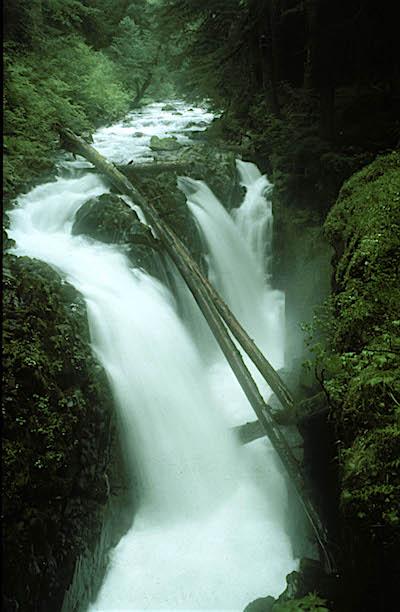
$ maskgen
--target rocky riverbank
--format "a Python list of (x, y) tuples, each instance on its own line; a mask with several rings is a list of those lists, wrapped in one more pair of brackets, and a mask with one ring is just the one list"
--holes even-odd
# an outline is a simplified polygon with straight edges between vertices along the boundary
[(66, 283), (47, 265), (37, 260), (6, 254), (4, 258), (3, 347), (3, 477), (4, 552), (7, 563), (4, 569), (4, 601), (6, 610), (55, 610), (60, 608), (64, 593), (72, 578), (77, 557), (86, 549), (93, 548), (101, 531), (104, 509), (111, 495), (123, 485), (123, 462), (118, 443), (111, 396), (105, 375), (90, 350), (85, 304), (73, 287)]

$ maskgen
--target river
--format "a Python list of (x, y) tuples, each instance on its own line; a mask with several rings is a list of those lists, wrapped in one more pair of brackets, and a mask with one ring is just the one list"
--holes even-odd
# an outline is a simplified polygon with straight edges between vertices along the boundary
[[(39, 258), (52, 266), (81, 292), (86, 302), (93, 350), (107, 372), (121, 421), (133, 471), (140, 482), (140, 503), (131, 527), (112, 552), (109, 567), (96, 601), (89, 607), (89, 612), (156, 610), (242, 610), (253, 599), (268, 595), (277, 596), (285, 587), (285, 576), (298, 566), (286, 528), (287, 492), (285, 480), (277, 457), (266, 438), (241, 447), (229, 429), (255, 417), (227, 363), (207, 331), (191, 295), (180, 282), (176, 283), (177, 293), (129, 262), (122, 248), (70, 234), (75, 214), (86, 200), (109, 191), (101, 177), (87, 170), (87, 161), (66, 156), (60, 162), (57, 180), (37, 187), (19, 199), (18, 206), (11, 213), (10, 237), (16, 241), (15, 254)], [(268, 181), (252, 163), (236, 162), (246, 194), (240, 207), (229, 214), (203, 182), (186, 177), (179, 180), (207, 248), (209, 277), (275, 368), (284, 366), (284, 296), (269, 285), (268, 259), (271, 255), (272, 215)], [(123, 121), (95, 132), (94, 147), (115, 163), (148, 161), (153, 156), (148, 144), (151, 135), (175, 135), (183, 144), (190, 143), (190, 129), (203, 129), (213, 116), (202, 108), (193, 108), (180, 101), (172, 101), (175, 110), (163, 110), (163, 104), (153, 104), (129, 114)], [(178, 304), (184, 300), (185, 318), (180, 318)], [(266, 399), (271, 392), (265, 385), (261, 389)]]

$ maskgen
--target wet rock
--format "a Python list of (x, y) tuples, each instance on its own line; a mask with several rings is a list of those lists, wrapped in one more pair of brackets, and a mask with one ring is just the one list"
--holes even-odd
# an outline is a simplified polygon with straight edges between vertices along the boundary
[(204, 130), (191, 130), (184, 133), (191, 139), (194, 140), (207, 140), (207, 138), (206, 134)]
[(14, 240), (9, 238), (8, 235), (7, 230), (3, 228), (2, 239), (2, 243), (3, 251), (5, 251), (14, 247), (15, 247), (15, 243), (16, 244)]
[(275, 602), (274, 598), (270, 596), (262, 598), (259, 598), (247, 605), (243, 612), (271, 612), (273, 606)]
[(176, 107), (174, 105), (170, 104), (167, 104), (163, 106), (161, 110), (164, 111), (177, 111)]
[(178, 141), (176, 137), (170, 137), (160, 138), (157, 136), (152, 136), (150, 140), (150, 148), (154, 151), (174, 151), (178, 149), (182, 146)]
[[(148, 201), (152, 202), (157, 209), (161, 217), (173, 230), (185, 244), (199, 264), (202, 250), (201, 242), (197, 227), (186, 204), (185, 198), (182, 192), (177, 189), (177, 178), (178, 172), (174, 171), (160, 172), (157, 176), (143, 176), (138, 171), (137, 176), (136, 183), (141, 192)], [(179, 174), (183, 171), (181, 168)]]
[(146, 135), (142, 132), (138, 131), (134, 133), (133, 136), (136, 137), (143, 137)]
[(287, 587), (277, 600), (281, 604), (292, 600), (304, 598), (311, 592), (315, 592), (323, 597), (332, 598), (334, 587), (334, 577), (328, 576), (325, 572), (320, 562), (314, 559), (306, 558), (302, 558), (299, 566), (299, 570), (291, 572), (286, 578), (287, 583)]
[(300, 562), (299, 571), (295, 571), (289, 574), (286, 579), (287, 583), (287, 587), (277, 600), (272, 597), (259, 598), (249, 604), (244, 610), (244, 612), (300, 612), (304, 611), (315, 612), (329, 612), (327, 605), (327, 600), (331, 601), (334, 595), (335, 579), (325, 574), (319, 561), (306, 558), (302, 558)]
[(76, 214), (75, 221), (72, 230), (74, 235), (84, 234), (102, 242), (116, 244), (139, 245), (153, 249), (158, 248), (158, 243), (154, 238), (149, 227), (141, 223), (135, 211), (121, 198), (114, 194), (104, 194), (98, 197), (92, 198), (85, 203)]
[(126, 254), (132, 262), (135, 267), (141, 268), (153, 275), (157, 276), (157, 264), (155, 256), (156, 252), (161, 251), (161, 245), (154, 237), (150, 228), (141, 222), (136, 212), (118, 196), (114, 194), (104, 194), (86, 202), (77, 213), (72, 230), (73, 235), (83, 234), (105, 243), (123, 245), (126, 250)]
[(199, 128), (200, 127), (206, 127), (210, 124), (208, 122), (204, 121), (190, 121), (186, 126), (185, 124), (185, 129), (189, 129), (193, 127)]
[[(98, 537), (105, 498), (103, 480), (105, 471), (110, 472), (110, 441), (115, 439), (113, 431), (113, 403), (105, 374), (92, 354), (84, 302), (75, 289), (63, 281), (49, 265), (33, 259), (6, 254), (4, 258), (3, 347), (3, 473), (4, 552), (7, 562), (4, 578), (4, 597), (9, 610), (60, 610), (64, 593), (72, 577), (75, 561), (91, 540)], [(79, 489), (78, 483), (83, 480), (86, 490)]]

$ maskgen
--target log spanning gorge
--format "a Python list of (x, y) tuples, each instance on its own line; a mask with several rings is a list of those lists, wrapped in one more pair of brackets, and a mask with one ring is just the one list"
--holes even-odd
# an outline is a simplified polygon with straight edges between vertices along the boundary
[[(121, 246), (107, 245), (71, 232), (76, 213), (88, 199), (110, 191), (103, 177), (88, 170), (90, 164), (81, 158), (60, 160), (58, 180), (37, 187), (22, 197), (11, 215), (10, 235), (16, 242), (15, 253), (46, 261), (79, 290), (86, 302), (93, 351), (108, 374), (131, 467), (139, 483), (139, 505), (132, 520), (132, 526), (111, 553), (108, 570), (96, 601), (89, 606), (89, 612), (125, 610), (242, 610), (251, 600), (268, 595), (277, 596), (284, 590), (286, 575), (298, 567), (288, 532), (286, 516), (289, 501), (284, 470), (270, 440), (264, 437), (242, 446), (233, 433), (233, 428), (255, 419), (251, 406), (172, 261), (162, 260), (175, 282), (168, 287), (132, 263)], [(228, 213), (205, 183), (185, 176), (177, 181), (198, 227), (207, 256), (209, 280), (276, 370), (284, 365), (284, 293), (271, 288), (268, 267), (272, 236), (272, 215), (268, 181), (253, 164), (237, 160), (237, 169), (245, 194), (239, 207)], [(182, 144), (191, 143), (187, 123), (204, 127), (213, 117), (201, 108), (191, 109), (180, 101), (174, 103), (175, 111), (162, 109), (163, 104), (152, 104), (131, 114), (122, 122), (95, 132), (93, 147), (113, 163), (146, 162), (151, 158), (150, 137), (174, 134)], [(265, 402), (272, 390), (248, 362)], [(124, 198), (145, 222), (144, 214), (125, 194)]]

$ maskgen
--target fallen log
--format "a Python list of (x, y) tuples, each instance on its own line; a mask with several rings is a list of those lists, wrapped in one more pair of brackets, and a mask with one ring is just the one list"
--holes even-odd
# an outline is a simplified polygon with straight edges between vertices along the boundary
[(113, 164), (104, 158), (91, 146), (68, 129), (60, 128), (61, 146), (84, 157), (106, 176), (119, 191), (131, 198), (134, 203), (139, 205), (190, 289), (222, 351), (228, 361), (259, 421), (270, 440), (292, 482), (320, 546), (327, 570), (332, 571), (334, 566), (327, 544), (327, 535), (311, 500), (306, 494), (301, 468), (279, 428), (275, 423), (272, 415), (243, 360), (242, 356), (229, 333), (228, 328), (256, 366), (285, 408), (293, 408), (293, 402), (290, 393), (278, 375), (252, 340), (241, 326), (222, 299), (204, 276), (184, 245), (167, 224), (162, 221), (157, 211)]
[(159, 234), (168, 252), (181, 272), (182, 264), (193, 275), (215, 305), (220, 315), (234, 336), (255, 365), (278, 398), (284, 408), (293, 409), (293, 400), (288, 389), (280, 377), (244, 329), (219, 295), (202, 273), (200, 269), (181, 240), (173, 233), (169, 226), (162, 222), (156, 209), (151, 203), (146, 201), (140, 193), (118, 169), (115, 165), (104, 158), (91, 146), (70, 130), (65, 128), (60, 128), (61, 146), (66, 149), (87, 159), (101, 172), (105, 174), (117, 189), (129, 196), (135, 204), (139, 205), (153, 227)]
[(242, 425), (236, 426), (232, 428), (232, 432), (236, 435), (240, 443), (244, 445), (249, 443), (266, 435), (266, 433), (259, 420), (248, 422)]
[[(329, 413), (329, 408), (326, 407), (304, 415), (294, 416), (292, 415), (288, 418), (287, 414), (281, 411), (273, 413), (273, 417), (276, 423), (282, 427), (291, 426), (306, 426), (315, 419), (326, 417)], [(232, 428), (232, 430), (242, 444), (247, 444), (266, 435), (266, 433), (258, 419)]]
[(193, 162), (187, 162), (170, 161), (166, 162), (155, 162), (151, 163), (147, 162), (141, 163), (136, 163), (130, 162), (127, 164), (117, 166), (117, 169), (121, 171), (125, 176), (129, 177), (137, 175), (138, 177), (143, 176), (151, 176), (165, 172), (185, 172), (193, 166)]

